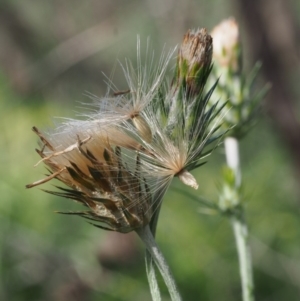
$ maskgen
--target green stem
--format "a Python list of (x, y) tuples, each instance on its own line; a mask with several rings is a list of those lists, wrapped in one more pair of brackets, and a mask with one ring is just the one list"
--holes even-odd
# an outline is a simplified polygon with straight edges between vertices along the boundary
[(253, 278), (252, 265), (250, 247), (248, 241), (248, 229), (246, 224), (243, 218), (238, 218), (234, 215), (231, 219), (231, 221), (235, 237), (237, 247), (239, 262), (241, 282), (242, 282), (242, 291), (243, 301), (254, 301), (254, 289)]
[(154, 262), (150, 252), (147, 250), (146, 249), (145, 257), (146, 269), (147, 277), (150, 289), (150, 291), (152, 298), (153, 301), (161, 301), (161, 296), (160, 291), (157, 280), (154, 266)]
[[(235, 206), (239, 206), (242, 210), (233, 210), (232, 212), (231, 221), (235, 237), (238, 254), (240, 271), (240, 275), (242, 284), (242, 291), (243, 301), (254, 301), (254, 287), (252, 265), (251, 255), (250, 248), (248, 240), (248, 228), (244, 216), (242, 209), (242, 204), (240, 203), (240, 199), (238, 196), (238, 204), (232, 204)], [(239, 148), (239, 144), (237, 139), (233, 137), (227, 137), (224, 142), (227, 164), (233, 171), (235, 175), (235, 189), (238, 194), (241, 184), (241, 173), (240, 169)]]
[[(152, 300), (157, 301), (161, 301), (161, 295), (157, 279), (155, 270), (154, 261), (149, 251), (147, 250), (146, 249), (145, 256), (145, 260), (147, 277), (150, 289), (151, 297), (152, 295)], [(157, 226), (160, 209), (161, 204), (160, 204), (153, 216), (149, 225), (149, 226), (154, 239), (155, 238), (156, 228)]]
[(162, 276), (169, 291), (170, 296), (172, 301), (182, 301), (181, 297), (179, 293), (173, 277), (171, 273), (170, 269), (166, 261), (155, 240), (149, 227), (149, 225), (148, 225), (143, 228), (136, 230), (137, 233), (140, 237), (143, 242), (144, 242), (147, 249), (151, 255), (157, 266)]

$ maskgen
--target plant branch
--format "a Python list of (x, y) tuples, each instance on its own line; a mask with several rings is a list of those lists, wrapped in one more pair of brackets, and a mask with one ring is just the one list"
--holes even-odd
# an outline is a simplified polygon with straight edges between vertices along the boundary
[[(150, 252), (146, 249), (145, 256), (146, 272), (151, 294), (153, 300), (157, 301), (161, 301), (161, 295), (159, 287), (157, 280), (154, 263), (154, 261), (152, 257)], [(160, 211), (161, 203), (153, 215), (153, 216), (150, 223), (150, 229), (153, 236), (155, 238), (156, 229), (158, 221), (158, 219)]]
[(150, 289), (151, 297), (152, 295), (152, 300), (157, 301), (161, 301), (161, 296), (159, 287), (156, 276), (154, 264), (154, 260), (151, 255), (151, 253), (147, 250), (146, 249), (145, 256), (145, 260), (147, 277)]
[(136, 231), (139, 236), (143, 242), (144, 242), (147, 249), (151, 255), (153, 260), (154, 260), (162, 276), (169, 291), (171, 298), (172, 301), (182, 301), (181, 297), (179, 293), (173, 277), (171, 273), (170, 269), (163, 255), (155, 241), (155, 240), (149, 227), (149, 225), (146, 226), (146, 227), (138, 229)]

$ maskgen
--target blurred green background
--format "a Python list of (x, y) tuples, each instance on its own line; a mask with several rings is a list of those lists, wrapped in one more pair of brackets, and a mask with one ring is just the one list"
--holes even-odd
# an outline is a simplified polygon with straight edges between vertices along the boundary
[[(48, 195), (37, 188), (26, 191), (25, 185), (41, 178), (45, 172), (44, 166), (33, 167), (39, 158), (34, 151), (38, 140), (30, 129), (34, 125), (44, 129), (59, 121), (55, 116), (74, 117), (84, 111), (82, 103), (91, 103), (90, 99), (83, 95), (87, 91), (102, 97), (106, 93), (105, 75), (112, 78), (121, 91), (127, 87), (117, 61), (127, 57), (135, 61), (137, 34), (144, 44), (149, 36), (158, 58), (163, 47), (168, 49), (181, 42), (183, 35), (188, 28), (203, 27), (210, 29), (224, 18), (235, 16), (241, 26), (245, 48), (244, 65), (249, 70), (255, 59), (255, 48), (244, 12), (247, 1), (193, 0), (97, 0), (36, 1), (2, 0), (0, 4), (0, 151), (0, 300), (16, 301), (79, 300), (129, 301), (151, 300), (145, 273), (142, 245), (134, 233), (125, 235), (105, 232), (91, 226), (82, 219), (57, 215), (54, 210), (68, 210), (79, 206), (67, 200)], [(297, 155), (297, 145), (293, 148), (275, 114), (270, 113), (275, 107), (275, 95), (271, 92), (257, 125), (241, 143), (241, 152), (247, 215), (250, 230), (257, 300), (300, 300), (300, 208), (299, 167)], [(241, 300), (239, 273), (234, 239), (228, 219), (221, 217), (201, 214), (201, 206), (173, 189), (178, 188), (216, 201), (218, 197), (217, 185), (221, 181), (220, 170), (224, 162), (222, 146), (209, 158), (209, 162), (194, 173), (200, 185), (198, 191), (191, 191), (176, 179), (165, 197), (158, 227), (157, 239), (173, 271), (184, 300)], [(263, 81), (272, 81), (275, 88), (288, 88), (288, 98), (277, 100), (283, 113), (286, 107), (292, 108), (293, 116), (285, 115), (286, 121), (295, 119), (296, 140), (300, 113), (298, 100), (300, 95), (299, 78), (299, 39), (289, 49), (286, 35), (279, 30), (275, 35), (267, 35), (269, 44), (275, 40), (273, 50), (284, 62), (284, 80), (281, 86), (266, 77)], [(268, 32), (275, 14), (282, 30), (287, 26), (299, 29), (300, 2), (296, 1), (252, 1), (253, 8), (261, 5), (261, 19), (265, 21), (262, 32)], [(168, 294), (164, 288), (164, 300), (169, 300)], [(41, 187), (46, 189), (52, 185), (48, 184)], [(261, 39), (256, 42), (265, 45)]]

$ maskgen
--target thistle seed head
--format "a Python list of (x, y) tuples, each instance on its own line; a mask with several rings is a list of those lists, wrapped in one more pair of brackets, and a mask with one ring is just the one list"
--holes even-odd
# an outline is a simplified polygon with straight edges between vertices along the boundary
[[(58, 187), (59, 191), (46, 191), (52, 194), (72, 199), (83, 204), (89, 210), (81, 212), (67, 212), (89, 219), (98, 227), (125, 233), (143, 227), (149, 223), (172, 180), (176, 176), (185, 184), (197, 189), (198, 185), (190, 171), (202, 165), (199, 161), (209, 154), (210, 150), (203, 152), (206, 147), (218, 139), (220, 135), (215, 133), (221, 120), (219, 114), (222, 108), (217, 109), (215, 105), (207, 110), (207, 105), (215, 86), (205, 94), (204, 86), (211, 69), (212, 40), (205, 30), (188, 31), (178, 54), (176, 84), (169, 85), (165, 77), (166, 69), (172, 53), (161, 57), (157, 68), (153, 67), (153, 56), (148, 63), (142, 66), (138, 42), (138, 68), (134, 68), (129, 61), (122, 67), (129, 87), (124, 91), (115, 91), (113, 96), (108, 95), (100, 99), (95, 96), (90, 96), (97, 102), (95, 111), (87, 115), (85, 121), (77, 120), (68, 120), (50, 134), (44, 134), (34, 127), (34, 131), (41, 139), (41, 148), (37, 151), (41, 158), (40, 162), (44, 162), (48, 166), (49, 176), (26, 187), (30, 188), (45, 183), (55, 178), (65, 184), (68, 188)], [(115, 88), (111, 82), (109, 88)]]
[(41, 149), (37, 151), (43, 162), (47, 165), (50, 174), (44, 179), (28, 185), (27, 189), (36, 186), (55, 178), (67, 185), (70, 188), (57, 187), (60, 191), (46, 191), (52, 194), (75, 200), (87, 207), (88, 211), (64, 213), (82, 216), (91, 221), (98, 227), (125, 233), (144, 226), (148, 224), (155, 210), (155, 205), (164, 192), (159, 186), (155, 191), (152, 179), (143, 170), (140, 159), (139, 150), (140, 145), (124, 133), (116, 128), (85, 133), (75, 133), (73, 138), (68, 135), (53, 136), (47, 137), (34, 126), (33, 131), (41, 138)]

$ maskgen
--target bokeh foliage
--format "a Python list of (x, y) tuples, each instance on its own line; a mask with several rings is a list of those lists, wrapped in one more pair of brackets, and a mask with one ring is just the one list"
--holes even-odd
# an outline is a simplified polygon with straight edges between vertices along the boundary
[[(212, 28), (214, 24), (234, 13), (234, 8), (221, 1), (145, 1), (88, 1), (35, 1), (31, 4), (16, 0), (1, 2), (1, 14), (13, 14), (27, 31), (16, 40), (15, 35), (16, 27), (2, 27), (2, 48), (17, 49), (20, 57), (14, 57), (12, 52), (7, 51), (5, 65), (1, 50), (0, 81), (0, 124), (1, 132), (0, 147), (1, 151), (0, 164), (0, 299), (16, 301), (34, 300), (85, 300), (130, 301), (151, 300), (145, 275), (142, 246), (131, 237), (139, 252), (133, 260), (111, 267), (104, 266), (99, 258), (102, 247), (110, 234), (95, 228), (78, 218), (56, 215), (53, 211), (77, 208), (76, 204), (44, 193), (38, 189), (25, 190), (25, 185), (37, 179), (47, 171), (41, 166), (33, 168), (39, 157), (34, 153), (37, 141), (30, 129), (34, 125), (46, 128), (52, 124), (52, 116), (74, 117), (77, 112), (81, 112), (82, 102), (91, 102), (88, 98), (82, 95), (86, 90), (100, 96), (106, 93), (102, 71), (108, 75), (112, 74), (120, 90), (126, 89), (116, 60), (125, 57), (135, 59), (137, 33), (145, 43), (149, 35), (158, 56), (164, 44), (168, 48), (180, 42), (185, 31), (191, 27), (203, 27)], [(241, 143), (241, 150), (247, 218), (251, 233), (251, 245), (253, 250), (254, 272), (258, 300), (297, 300), (300, 294), (300, 229), (299, 188), (294, 177), (293, 164), (284, 145), (264, 113), (257, 125)], [(209, 163), (194, 172), (199, 184), (199, 191), (191, 191), (176, 179), (165, 198), (158, 226), (157, 239), (173, 271), (184, 300), (240, 300), (240, 286), (235, 246), (229, 223), (224, 217), (203, 214), (201, 205), (189, 200), (184, 191), (213, 200), (218, 198), (217, 186), (221, 179), (220, 169), (224, 163), (223, 149), (219, 147), (209, 159)], [(100, 26), (99, 33), (107, 32), (107, 36), (95, 35), (86, 37), (86, 43), (96, 40), (103, 40), (104, 46), (92, 46), (96, 49), (92, 54), (84, 56), (75, 63), (66, 64), (66, 58), (53, 56), (47, 61), (49, 53), (71, 38), (96, 25)], [(78, 53), (83, 44), (67, 49), (72, 55)], [(107, 22), (104, 31), (100, 22)]]

